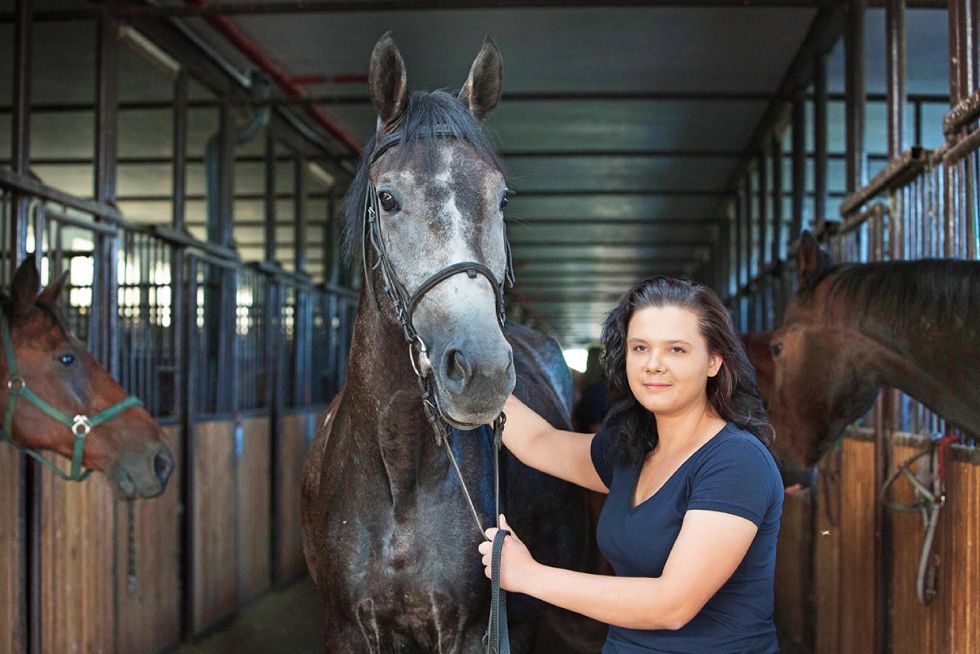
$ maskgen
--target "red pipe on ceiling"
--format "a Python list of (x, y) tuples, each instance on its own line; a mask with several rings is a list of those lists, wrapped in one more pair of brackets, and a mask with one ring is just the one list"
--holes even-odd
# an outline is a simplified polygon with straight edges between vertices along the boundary
[[(295, 82), (298, 78), (284, 69), (264, 52), (261, 47), (243, 32), (231, 18), (221, 15), (209, 15), (204, 19), (225, 37), (248, 58), (273, 78), (284, 92), (293, 97), (304, 98), (310, 96), (304, 87)], [(362, 149), (361, 144), (333, 118), (316, 105), (309, 105), (308, 110), (312, 117), (336, 139), (354, 154), (360, 156)], [(208, 0), (186, 0), (186, 3), (199, 7), (204, 7)]]

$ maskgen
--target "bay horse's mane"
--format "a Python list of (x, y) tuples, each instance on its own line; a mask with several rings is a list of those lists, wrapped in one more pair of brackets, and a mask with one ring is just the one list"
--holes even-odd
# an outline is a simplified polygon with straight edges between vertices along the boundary
[[(432, 92), (418, 91), (410, 93), (404, 110), (397, 120), (395, 128), (405, 135), (398, 147), (390, 151), (391, 155), (397, 157), (396, 162), (402, 162), (419, 158), (428, 169), (437, 163), (436, 148), (438, 140), (449, 132), (457, 140), (467, 142), (477, 157), (498, 170), (503, 170), (503, 165), (494, 145), (485, 131), (481, 122), (453, 95), (445, 91), (438, 90)], [(345, 255), (349, 258), (358, 248), (362, 237), (363, 225), (364, 198), (368, 182), (368, 168), (378, 148), (378, 143), (375, 135), (365, 146), (354, 178), (345, 197), (345, 223), (343, 243)]]
[(921, 326), (923, 317), (927, 317), (930, 323), (936, 325), (962, 325), (965, 316), (976, 316), (980, 310), (980, 267), (977, 262), (954, 259), (920, 259), (922, 260), (874, 262), (861, 264), (839, 264), (824, 270), (797, 292), (802, 301), (811, 300), (818, 286), (826, 279), (829, 284), (827, 300), (846, 315), (846, 319), (859, 327), (880, 331), (883, 326), (896, 333), (906, 333)]

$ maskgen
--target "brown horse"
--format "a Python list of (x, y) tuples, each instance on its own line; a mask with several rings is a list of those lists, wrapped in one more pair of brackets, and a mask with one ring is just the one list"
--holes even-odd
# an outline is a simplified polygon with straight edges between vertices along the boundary
[[(458, 97), (440, 91), (407, 93), (403, 60), (388, 34), (373, 49), (368, 79), (378, 117), (376, 137), (367, 147), (348, 197), (348, 227), (356, 244), (364, 243), (364, 277), (344, 390), (310, 448), (304, 471), (302, 514), (305, 558), (324, 600), (326, 652), (468, 653), (482, 651), (490, 601), (489, 584), (474, 553), (481, 537), (450, 462), (450, 451), (456, 456), (482, 526), (494, 525), (493, 450), (490, 429), (478, 427), (496, 419), (510, 390), (555, 424), (568, 429), (569, 373), (556, 343), (524, 327), (501, 323), (501, 292), (509, 268), (503, 217), (507, 191), (497, 155), (479, 122), (500, 98), (502, 65), (495, 44), (486, 40)], [(501, 508), (534, 554), (552, 565), (577, 568), (584, 562), (588, 540), (584, 492), (568, 484), (534, 471), (504, 452), (501, 458)], [(524, 596), (508, 597), (513, 652), (526, 652), (541, 621), (545, 606)], [(426, 413), (435, 410), (453, 428), (445, 441), (436, 441)], [(432, 385), (424, 406), (419, 383)]]
[[(77, 473), (83, 467), (106, 474), (118, 499), (153, 498), (163, 492), (174, 466), (172, 456), (163, 442), (161, 427), (96, 361), (73, 334), (57, 305), (62, 289), (64, 277), (38, 292), (40, 278), (32, 257), (19, 266), (13, 281), (10, 296), (0, 295), (4, 335), (4, 353), (0, 369), (0, 406), (5, 409), (3, 433), (17, 445), (40, 459), (39, 450), (51, 451), (73, 460), (73, 479), (79, 480), (85, 476)], [(17, 374), (11, 375), (12, 366)]]
[(758, 392), (765, 402), (769, 402), (772, 394), (772, 385), (774, 372), (770, 344), (773, 331), (768, 331), (754, 332), (741, 335), (741, 339), (747, 355), (756, 373), (756, 383)]
[(808, 232), (803, 234), (798, 253), (799, 289), (792, 299), (781, 327), (772, 335), (771, 348), (774, 361), (774, 387), (768, 408), (778, 437), (786, 439), (797, 462), (807, 465), (815, 464), (849, 425), (870, 409), (882, 386), (897, 387), (946, 419), (950, 424), (972, 434), (980, 434), (980, 318), (980, 262), (942, 259), (879, 262), (862, 264), (835, 264)]

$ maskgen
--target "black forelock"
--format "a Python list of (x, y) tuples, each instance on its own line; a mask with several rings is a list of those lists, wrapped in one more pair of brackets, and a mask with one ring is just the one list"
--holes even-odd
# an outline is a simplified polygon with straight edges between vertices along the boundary
[[(477, 157), (498, 170), (503, 170), (503, 165), (494, 145), (485, 131), (482, 124), (457, 97), (445, 91), (440, 90), (432, 92), (417, 91), (410, 94), (406, 107), (397, 122), (396, 129), (404, 133), (404, 138), (385, 156), (395, 156), (397, 162), (420, 162), (425, 169), (430, 169), (437, 161), (436, 153), (439, 140), (449, 133), (458, 141), (465, 141)], [(343, 239), (343, 251), (348, 261), (359, 246), (362, 237), (364, 202), (369, 176), (369, 166), (378, 149), (377, 139), (373, 136), (363, 150), (356, 173), (345, 197), (345, 221)]]

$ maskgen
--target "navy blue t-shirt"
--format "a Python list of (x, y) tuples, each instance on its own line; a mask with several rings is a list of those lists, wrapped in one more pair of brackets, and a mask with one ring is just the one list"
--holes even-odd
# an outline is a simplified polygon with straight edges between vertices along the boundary
[(599, 475), (609, 490), (597, 528), (598, 543), (602, 553), (618, 576), (660, 577), (687, 511), (692, 509), (720, 511), (746, 518), (760, 528), (737, 570), (691, 621), (678, 630), (642, 630), (610, 626), (603, 654), (696, 653), (766, 653), (779, 651), (773, 620), (773, 588), (776, 546), (784, 492), (776, 465), (767, 448), (755, 436), (730, 423), (689, 457), (653, 496), (632, 509), (632, 499), (642, 464), (612, 465), (607, 449), (617, 435), (608, 430), (600, 431), (592, 441), (592, 460)]

